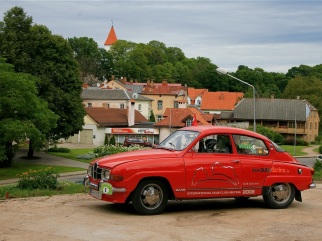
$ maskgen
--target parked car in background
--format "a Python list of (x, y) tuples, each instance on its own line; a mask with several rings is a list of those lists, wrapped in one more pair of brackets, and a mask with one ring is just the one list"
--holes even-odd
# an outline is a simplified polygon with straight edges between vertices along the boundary
[(317, 156), (316, 161), (318, 161), (322, 162), (322, 155), (318, 155), (320, 156)]
[(314, 169), (300, 163), (276, 144), (266, 137), (257, 133), (239, 128), (216, 126), (193, 126), (180, 129), (174, 132), (153, 149), (127, 152), (107, 156), (91, 162), (88, 169), (88, 173), (83, 183), (90, 188), (90, 195), (100, 200), (116, 203), (127, 203), (132, 202), (133, 207), (138, 213), (151, 215), (161, 213), (165, 208), (169, 200), (208, 199), (213, 198), (234, 198), (238, 200), (246, 200), (251, 197), (262, 196), (268, 207), (276, 209), (286, 208), (295, 200), (302, 202), (301, 191), (316, 187), (313, 180)]
[(127, 138), (124, 140), (124, 144), (123, 145), (125, 146), (138, 145), (146, 147), (152, 147), (152, 143), (151, 143), (139, 138)]

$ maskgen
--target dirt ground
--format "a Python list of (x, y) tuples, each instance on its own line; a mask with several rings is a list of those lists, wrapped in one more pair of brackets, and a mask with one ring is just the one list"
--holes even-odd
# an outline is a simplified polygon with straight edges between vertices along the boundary
[(10, 199), (0, 202), (0, 241), (22, 240), (39, 241), (47, 240), (72, 241), (81, 240), (146, 241), (173, 240), (180, 241), (201, 240), (205, 241), (226, 240), (239, 241), (248, 240), (320, 241), (322, 236), (322, 184), (317, 184), (317, 188), (302, 192), (303, 202), (301, 203), (294, 201), (289, 208), (281, 210), (267, 209), (261, 197), (253, 198), (242, 204), (232, 199), (201, 200), (195, 201), (169, 202), (165, 212), (160, 215), (152, 216), (141, 216), (136, 214), (131, 205), (116, 205), (97, 200), (85, 194), (19, 199)]

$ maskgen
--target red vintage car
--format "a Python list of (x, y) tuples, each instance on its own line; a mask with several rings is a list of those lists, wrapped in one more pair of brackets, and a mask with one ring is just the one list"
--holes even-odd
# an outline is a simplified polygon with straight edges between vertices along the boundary
[(205, 199), (214, 198), (227, 198), (246, 199), (261, 195), (268, 206), (275, 209), (288, 207), (295, 200), (302, 202), (301, 191), (315, 187), (312, 178), (314, 170), (300, 163), (268, 138), (257, 133), (239, 128), (215, 126), (193, 126), (180, 129), (171, 134), (154, 149), (123, 153), (107, 156), (90, 163), (87, 176), (84, 181), (85, 185), (90, 187), (90, 195), (98, 199), (114, 203), (127, 203), (131, 202), (135, 210), (141, 214), (159, 214), (164, 210), (169, 200)]

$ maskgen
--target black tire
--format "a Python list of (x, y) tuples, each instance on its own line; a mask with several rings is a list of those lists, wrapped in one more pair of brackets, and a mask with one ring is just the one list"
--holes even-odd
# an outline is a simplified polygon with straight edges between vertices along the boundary
[(159, 214), (163, 211), (167, 204), (168, 200), (168, 193), (165, 185), (161, 181), (155, 180), (144, 180), (139, 183), (134, 192), (132, 196), (132, 204), (134, 208), (139, 214), (148, 215), (154, 215)]
[(277, 209), (282, 209), (286, 208), (293, 202), (295, 195), (295, 189), (293, 185), (288, 183), (277, 183), (272, 185), (268, 194), (263, 195), (263, 198), (265, 202), (270, 208)]

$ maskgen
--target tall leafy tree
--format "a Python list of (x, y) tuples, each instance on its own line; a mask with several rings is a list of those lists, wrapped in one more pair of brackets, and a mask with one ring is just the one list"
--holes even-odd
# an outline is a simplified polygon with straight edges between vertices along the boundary
[(15, 7), (5, 13), (3, 20), (3, 22), (0, 22), (0, 52), (3, 57), (7, 58), (8, 63), (12, 63), (15, 67), (16, 71), (20, 72), (24, 72), (27, 66), (33, 62), (29, 54), (29, 52), (25, 50), (28, 49), (33, 45), (30, 41), (30, 30), (33, 22), (32, 17), (26, 15), (22, 8), (18, 7)]
[[(321, 97), (322, 89), (322, 81), (316, 77), (312, 76), (305, 77), (301, 76), (297, 76), (289, 81), (288, 85), (287, 85), (283, 94), (284, 99), (285, 98), (292, 98), (294, 99), (298, 97), (308, 100), (310, 104), (311, 104), (316, 108), (317, 108), (321, 120), (322, 112), (322, 95)], [(321, 131), (322, 124), (320, 121), (320, 128), (319, 128)]]
[[(30, 73), (38, 78), (37, 87), (39, 91), (38, 95), (44, 100), (48, 102), (48, 106), (53, 112), (59, 116), (58, 124), (50, 132), (52, 138), (66, 138), (78, 132), (82, 127), (85, 113), (80, 95), (82, 90), (82, 82), (80, 79), (78, 64), (74, 57), (72, 49), (67, 41), (60, 36), (52, 34), (47, 27), (39, 25), (32, 25), (32, 17), (27, 17), (22, 8), (16, 7), (5, 13), (4, 21), (0, 24), (0, 38), (1, 54), (7, 57), (9, 63), (17, 63), (16, 70), (20, 72)], [(23, 33), (25, 37), (24, 39), (16, 38), (11, 37), (16, 36)], [(17, 51), (19, 55), (15, 54)]]
[[(37, 79), (29, 74), (17, 73), (13, 71), (13, 66), (5, 63), (3, 58), (0, 58), (0, 86), (0, 166), (10, 166), (14, 153), (13, 142), (18, 143), (29, 138), (31, 149), (38, 149), (42, 146), (44, 138), (56, 124), (58, 116), (48, 109), (47, 102), (38, 97), (36, 85)], [(27, 156), (32, 156), (30, 152)]]

